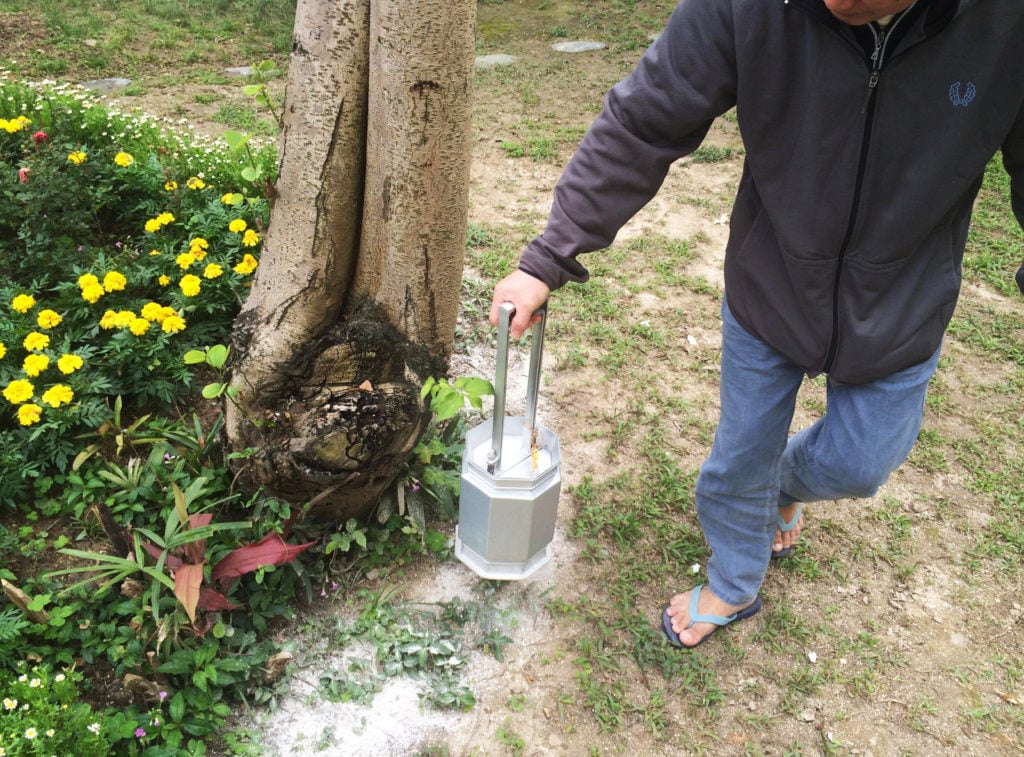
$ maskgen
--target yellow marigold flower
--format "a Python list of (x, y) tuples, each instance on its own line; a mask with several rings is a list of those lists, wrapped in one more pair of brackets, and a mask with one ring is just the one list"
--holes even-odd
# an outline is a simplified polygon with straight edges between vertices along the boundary
[(186, 328), (186, 323), (184, 319), (177, 315), (171, 315), (164, 319), (161, 325), (162, 331), (169, 334), (180, 332)]
[(178, 185), (177, 182), (171, 180), (166, 182), (164, 186), (165, 190), (169, 192), (172, 192), (178, 189)]
[(242, 241), (242, 244), (247, 247), (254, 247), (259, 243), (260, 239), (259, 235), (253, 230), (250, 229), (245, 231)]
[(252, 273), (258, 265), (258, 261), (253, 255), (246, 253), (241, 261), (233, 267), (233, 271), (240, 275), (247, 275)]
[(164, 212), (154, 218), (147, 221), (145, 225), (145, 231), (152, 233), (158, 231), (165, 226), (175, 221), (175, 217), (170, 212)]
[(101, 284), (98, 283), (89, 285), (83, 288), (82, 293), (83, 299), (90, 303), (95, 303), (107, 292)]
[(44, 349), (50, 344), (50, 336), (37, 332), (30, 332), (25, 338), (23, 344), (25, 350), (30, 351), (39, 351)]
[(189, 189), (194, 190), (201, 190), (206, 186), (204, 181), (198, 177), (194, 176), (187, 179), (186, 185)]
[(162, 315), (158, 320), (162, 323), (166, 318), (177, 315), (177, 311), (172, 307), (168, 306), (164, 306), (162, 309)]
[(117, 271), (110, 271), (104, 276), (103, 283), (103, 287), (106, 292), (120, 291), (124, 290), (127, 283), (127, 278), (121, 273)]
[(128, 327), (131, 333), (136, 336), (142, 336), (148, 331), (151, 325), (149, 321), (143, 318), (134, 318), (131, 322)]
[(136, 317), (135, 313), (129, 310), (123, 310), (116, 313), (114, 319), (114, 323), (117, 328), (124, 328), (129, 326)]
[(110, 310), (104, 311), (104, 313), (99, 322), (100, 327), (107, 330), (115, 328), (116, 326), (117, 312)]
[(199, 256), (199, 253), (207, 251), (209, 248), (209, 242), (205, 239), (201, 237), (196, 237), (191, 240), (189, 250), (193, 254)]
[(68, 155), (68, 160), (76, 165), (80, 165), (87, 161), (87, 154), (84, 152), (79, 150), (75, 150)]
[(13, 300), (11, 305), (12, 309), (20, 313), (25, 313), (33, 307), (36, 303), (36, 301), (32, 295), (26, 294), (18, 294)]
[(73, 400), (74, 394), (72, 389), (66, 385), (58, 384), (52, 387), (42, 394), (42, 402), (56, 408), (69, 403)]
[(73, 373), (84, 365), (84, 361), (80, 356), (73, 354), (64, 354), (57, 361), (57, 367), (63, 374), (68, 375)]
[(171, 281), (170, 277), (166, 275), (160, 275), (158, 279), (159, 286), (165, 287), (169, 285)]
[(245, 220), (238, 218), (240, 219), (235, 219), (230, 222), (228, 227), (230, 232), (237, 233), (241, 233), (247, 229), (247, 224)]
[(162, 252), (156, 249), (152, 249), (149, 253), (150, 256), (158, 256), (162, 255)]
[(215, 263), (211, 263), (206, 266), (203, 273), (203, 277), (207, 279), (215, 279), (223, 274), (223, 269), (221, 265)]
[(84, 290), (85, 288), (99, 283), (98, 277), (91, 273), (85, 273), (78, 278), (78, 284), (80, 288)]
[(50, 309), (44, 309), (38, 314), (37, 323), (40, 328), (49, 329), (58, 326), (63, 320), (61, 315)]
[(6, 354), (6, 347), (4, 343), (0, 342), (0, 359), (2, 359)]
[[(18, 408), (18, 417), (19, 423), (23, 426), (28, 426), (32, 425), (40, 420), (42, 409), (40, 406), (33, 403), (27, 403)], [(25, 734), (26, 738), (34, 738), (35, 734), (34, 729), (28, 729)], [(32, 731), (32, 736), (29, 735), (29, 731)]]
[(176, 258), (176, 262), (181, 270), (187, 270), (192, 264), (196, 262), (196, 256), (190, 252), (180, 253)]
[(221, 200), (222, 204), (229, 205), (236, 205), (241, 203), (243, 198), (241, 194), (237, 193), (229, 193), (222, 195)]
[(48, 367), (50, 359), (47, 355), (38, 353), (33, 353), (26, 356), (23, 362), (23, 369), (26, 375), (30, 377), (37, 377)]
[(122, 151), (117, 153), (114, 158), (115, 164), (121, 167), (130, 167), (135, 161), (134, 157), (130, 154)]
[(179, 283), (180, 288), (184, 295), (188, 297), (192, 297), (198, 295), (201, 289), (201, 280), (197, 276), (189, 274), (183, 277)]
[(5, 399), (12, 404), (20, 404), (32, 398), (35, 390), (34, 386), (30, 381), (23, 379), (19, 379), (10, 382), (2, 393)]
[(8, 120), (4, 119), (0, 119), (0, 129), (1, 129), (9, 133), (15, 133), (21, 130), (31, 123), (29, 119), (22, 115), (14, 119)]
[(148, 321), (155, 322), (161, 322), (165, 316), (163, 308), (159, 303), (151, 301), (142, 307), (140, 313), (142, 317)]

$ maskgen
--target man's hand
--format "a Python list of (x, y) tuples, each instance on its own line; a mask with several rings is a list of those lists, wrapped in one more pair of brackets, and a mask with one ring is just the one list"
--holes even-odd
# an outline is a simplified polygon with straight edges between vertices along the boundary
[(515, 307), (515, 314), (511, 322), (510, 335), (512, 339), (519, 339), (531, 325), (539, 321), (540, 316), (533, 313), (547, 301), (551, 289), (540, 280), (518, 269), (506, 277), (495, 286), (489, 321), (494, 325), (498, 325), (499, 306), (506, 302), (511, 302)]

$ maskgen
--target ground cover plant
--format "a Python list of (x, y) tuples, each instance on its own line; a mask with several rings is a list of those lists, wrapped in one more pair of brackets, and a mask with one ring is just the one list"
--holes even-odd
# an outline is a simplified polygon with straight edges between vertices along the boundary
[[(552, 298), (540, 417), (562, 437), (564, 487), (554, 561), (533, 581), (521, 584), (474, 581), (450, 556), (451, 523), (424, 523), (424, 540), (391, 502), (384, 523), (349, 523), (287, 565), (242, 577), (224, 596), (247, 611), (223, 611), (200, 644), (170, 586), (146, 574), (139, 598), (119, 596), (108, 616), (79, 629), (77, 598), (57, 597), (56, 579), (23, 582), (56, 547), (96, 550), (109, 537), (83, 504), (83, 520), (66, 531), (42, 510), (36, 520), (0, 520), (0, 567), (13, 568), (46, 622), (34, 623), (10, 604), (0, 615), (0, 652), (23, 648), (27, 631), (40, 657), (54, 658), (60, 649), (106, 648), (148, 671), (145, 650), (169, 655), (168, 689), (115, 728), (96, 734), (122, 747), (155, 750), (167, 744), (152, 720), (172, 723), (186, 749), (265, 756), (372, 743), (365, 753), (510, 755), (519, 754), (1017, 754), (1024, 746), (1022, 698), (1024, 475), (1020, 457), (1023, 316), (1011, 279), (1024, 254), (1008, 204), (1006, 175), (994, 161), (978, 201), (965, 267), (965, 286), (928, 402), (925, 424), (911, 458), (874, 499), (809, 506), (804, 541), (790, 559), (772, 565), (761, 613), (691, 653), (669, 649), (658, 633), (657, 616), (669, 595), (700, 581), (706, 554), (692, 509), (692, 481), (711, 442), (717, 407), (717, 338), (721, 262), (731, 197), (744, 157), (734, 118), (717, 121), (702, 152), (674, 167), (660, 198), (624, 230), (613, 249), (587, 260), (595, 278)], [(655, 3), (480, 0), (478, 53), (514, 53), (516, 64), (478, 71), (470, 235), (456, 371), (488, 376), (491, 332), (483, 323), (492, 287), (543, 223), (551, 186), (608, 88), (629, 69), (672, 5)], [(176, 486), (186, 497), (189, 519), (207, 501), (230, 497), (211, 419), (192, 394), (180, 423), (128, 411), (80, 444), (97, 446), (71, 490), (94, 491), (126, 523), (161, 484), (160, 516), (141, 526), (167, 544)], [(112, 54), (80, 67), (91, 34), (101, 50), (131, 51), (133, 84), (120, 99), (214, 132), (262, 122), (233, 98), (219, 67), (275, 55), (268, 36), (255, 54), (235, 55), (237, 35), (225, 35), (173, 70), (149, 66), (173, 48), (150, 45), (160, 35), (139, 13), (133, 37), (108, 13), (108, 31), (88, 31), (9, 0), (0, 7), (75, 52), (65, 73), (80, 78), (123, 73)], [(298, 507), (258, 501), (219, 504), (209, 526), (266, 518), (268, 531), (222, 530), (208, 535), (209, 562), (286, 527)], [(300, 670), (289, 684), (266, 684), (259, 673), (217, 668), (221, 659), (269, 668), (282, 644)], [(74, 714), (86, 729), (103, 715), (99, 670), (118, 667), (100, 653), (78, 685), (91, 711)], [(368, 715), (401, 669), (417, 680), (421, 698), (407, 708)], [(37, 694), (68, 666), (60, 659), (33, 673), (34, 661), (5, 673), (3, 697), (17, 683)], [(812, 423), (824, 409), (823, 385), (809, 380), (801, 393), (796, 424)], [(281, 716), (290, 702), (321, 717), (313, 731), (290, 735)], [(193, 733), (214, 725), (196, 714), (232, 708), (239, 728), (218, 738)], [(549, 44), (566, 39), (601, 39), (608, 48), (583, 56), (557, 55)], [(44, 77), (34, 45), (3, 47), (30, 79)], [(290, 610), (278, 598), (309, 593), (316, 606), (287, 625), (275, 620)], [(169, 634), (140, 641), (132, 624), (153, 632), (153, 599)], [(429, 699), (451, 709), (442, 721), (419, 719)], [(458, 446), (445, 437), (424, 450), (446, 456)], [(239, 701), (276, 706), (249, 719)], [(286, 541), (303, 545), (314, 536), (294, 526)], [(20, 735), (54, 726), (19, 720)], [(57, 482), (30, 490), (44, 504)], [(333, 706), (361, 706), (349, 722)], [(214, 339), (180, 345), (204, 353)], [(349, 569), (355, 551), (368, 571)], [(215, 378), (205, 374), (193, 380), (193, 391)], [(409, 491), (426, 476), (411, 469)], [(320, 660), (329, 663), (300, 688)], [(12, 633), (20, 646), (1, 646)]]
[[(5, 591), (19, 608), (5, 607), (0, 623), (5, 705), (0, 715), (4, 754), (204, 753), (204, 740), (231, 712), (224, 700), (235, 689), (240, 695), (273, 649), (264, 638), (268, 622), (290, 612), (286, 601), (310, 581), (299, 566), (278, 571), (314, 542), (288, 542), (293, 516), (288, 504), (234, 490), (216, 411), (198, 414), (195, 372), (201, 367), (218, 367), (216, 342), (224, 341), (256, 267), (267, 203), (248, 176), (273, 170), (274, 150), (240, 151), (175, 133), (147, 119), (123, 115), (72, 87), (28, 84), (5, 74), (0, 80), (0, 258), (6, 277), (0, 288), (0, 499)], [(95, 686), (98, 668), (137, 682), (137, 696), (116, 709)], [(85, 680), (87, 702), (78, 698), (71, 685)]]

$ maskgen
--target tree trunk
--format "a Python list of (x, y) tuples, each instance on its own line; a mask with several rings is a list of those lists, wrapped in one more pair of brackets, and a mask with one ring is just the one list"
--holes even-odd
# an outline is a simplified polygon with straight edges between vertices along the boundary
[(366, 516), (395, 477), (428, 421), (418, 390), (427, 375), (443, 376), (452, 348), (462, 274), (468, 195), (475, 0), (299, 0), (288, 77), (278, 182), (258, 272), (233, 332), (232, 386), (239, 391), (236, 404), (227, 406), (228, 434), (234, 449), (256, 448), (243, 475), (290, 501), (315, 501), (315, 515), (338, 520)]

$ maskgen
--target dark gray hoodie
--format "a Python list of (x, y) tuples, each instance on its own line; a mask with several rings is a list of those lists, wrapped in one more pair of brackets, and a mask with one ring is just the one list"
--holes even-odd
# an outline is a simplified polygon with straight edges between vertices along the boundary
[(874, 27), (855, 30), (833, 18), (820, 0), (681, 0), (663, 32), (627, 79), (615, 86), (558, 183), (546, 231), (525, 250), (519, 267), (554, 287), (588, 278), (575, 256), (609, 246), (619, 228), (657, 192), (672, 162), (698, 147), (714, 119), (735, 105), (746, 160), (732, 215), (725, 267), (726, 291), (730, 309), (743, 326), (812, 374), (826, 372), (843, 383), (864, 383), (925, 360), (937, 349), (957, 301), (970, 214), (987, 163), (1000, 148), (1011, 179), (1013, 211), (1024, 228), (1024, 2), (1020, 0), (920, 0), (914, 11), (889, 24), (892, 37), (871, 56), (863, 43)]

